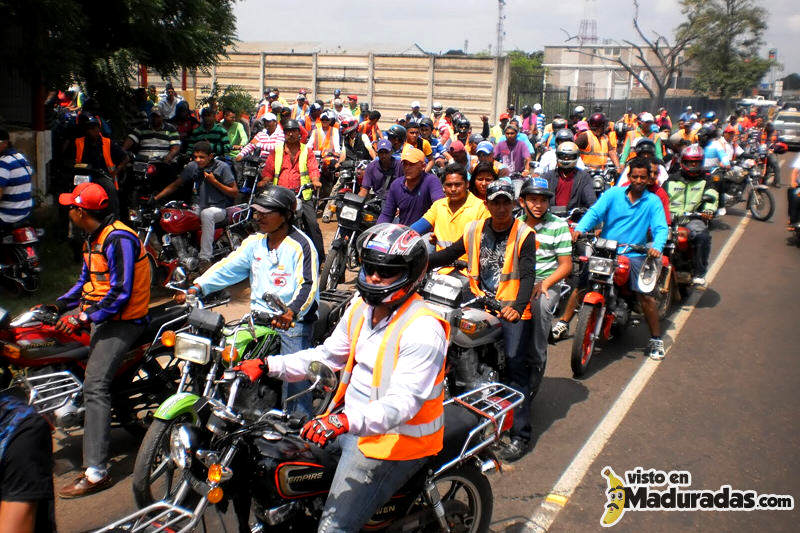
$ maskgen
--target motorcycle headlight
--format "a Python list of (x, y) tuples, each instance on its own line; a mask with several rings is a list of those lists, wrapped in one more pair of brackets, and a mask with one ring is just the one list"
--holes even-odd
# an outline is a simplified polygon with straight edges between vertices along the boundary
[(742, 166), (747, 169), (753, 168), (756, 164), (755, 160), (753, 159), (747, 159), (743, 162)]
[(184, 332), (176, 334), (175, 351), (175, 356), (180, 359), (202, 365), (206, 364), (210, 360), (211, 344), (211, 340), (206, 338)]
[(188, 425), (183, 424), (174, 427), (171, 431), (170, 436), (170, 458), (177, 467), (184, 470), (190, 467), (193, 450), (196, 446), (196, 438)]
[(589, 257), (588, 267), (589, 271), (596, 274), (605, 275), (609, 275), (612, 273), (614, 266), (613, 260), (605, 258), (599, 257)]

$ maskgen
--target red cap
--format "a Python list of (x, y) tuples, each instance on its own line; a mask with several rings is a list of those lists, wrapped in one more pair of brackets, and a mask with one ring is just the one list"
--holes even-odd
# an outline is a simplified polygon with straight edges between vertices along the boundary
[(59, 204), (66, 206), (74, 206), (84, 208), (90, 210), (101, 210), (106, 209), (109, 205), (109, 199), (107, 194), (103, 187), (95, 183), (86, 182), (80, 184), (70, 193), (64, 193), (59, 195)]
[(735, 133), (736, 131), (736, 127), (735, 129), (732, 125), (728, 125), (724, 130), (723, 134), (724, 133)]
[(353, 94), (351, 94), (346, 97), (350, 100), (357, 101), (358, 99), (357, 95)]
[(462, 142), (457, 140), (458, 141), (453, 142), (450, 147), (449, 150), (451, 152), (461, 152), (465, 151), (465, 147), (463, 143)]
[(500, 115), (499, 120), (508, 119), (510, 119), (511, 118), (509, 114), (508, 113), (504, 113)]
[(758, 113), (755, 111), (751, 111), (750, 114), (750, 116), (754, 117), (757, 116)]

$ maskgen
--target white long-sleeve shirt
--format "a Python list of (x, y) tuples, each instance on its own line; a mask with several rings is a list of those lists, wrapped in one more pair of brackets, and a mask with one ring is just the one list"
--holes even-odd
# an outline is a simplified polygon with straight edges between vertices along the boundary
[(242, 148), (239, 155), (246, 156), (258, 148), (260, 149), (259, 157), (265, 162), (270, 153), (274, 152), (276, 145), (285, 141), (285, 135), (280, 125), (277, 126), (271, 135), (265, 129), (256, 134), (252, 141)]
[[(384, 434), (415, 417), (432, 391), (447, 349), (447, 343), (443, 327), (438, 320), (430, 316), (421, 316), (409, 325), (400, 339), (400, 353), (386, 394), (378, 400), (370, 401), (373, 371), (381, 342), (391, 315), (372, 327), (372, 306), (366, 306), (364, 322), (356, 345), (355, 362), (344, 400), (344, 411), (350, 426), (349, 432), (360, 436)], [(291, 382), (306, 379), (306, 370), (310, 361), (320, 361), (337, 371), (345, 367), (349, 354), (350, 338), (347, 329), (347, 319), (352, 311), (352, 303), (345, 312), (332, 335), (322, 345), (292, 354), (267, 357), (270, 376)]]

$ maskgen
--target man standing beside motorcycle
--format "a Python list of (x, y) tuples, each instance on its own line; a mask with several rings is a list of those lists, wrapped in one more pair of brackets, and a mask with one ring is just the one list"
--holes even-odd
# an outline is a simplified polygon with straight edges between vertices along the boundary
[(198, 257), (201, 263), (200, 270), (205, 269), (213, 258), (213, 249), (215, 224), (224, 220), (227, 215), (226, 208), (231, 205), (238, 194), (238, 188), (230, 166), (225, 162), (215, 158), (211, 146), (208, 141), (200, 141), (194, 144), (194, 161), (189, 163), (184, 169), (179, 177), (155, 196), (153, 200), (157, 201), (172, 194), (186, 183), (192, 183), (196, 193), (200, 211), (201, 229), (201, 237), (200, 250)]
[[(292, 225), (295, 217), (297, 199), (291, 190), (280, 186), (270, 186), (256, 197), (252, 205), (259, 232), (245, 239), (241, 245), (195, 280), (188, 292), (195, 294), (210, 294), (250, 277), (251, 310), (261, 312), (269, 312), (271, 307), (261, 298), (267, 292), (278, 296), (288, 309), (280, 316), (274, 318), (271, 325), (279, 330), (282, 354), (293, 353), (310, 347), (313, 322), (317, 319), (318, 301), (318, 282), (319, 260), (315, 249), (309, 237)], [(292, 384), (284, 389), (284, 398), (304, 389), (303, 384)], [(299, 406), (307, 411), (309, 406)]]
[(76, 498), (103, 490), (112, 484), (107, 468), (111, 417), (111, 381), (132, 344), (146, 327), (151, 285), (149, 261), (136, 232), (115, 219), (111, 211), (108, 195), (100, 185), (92, 183), (79, 184), (71, 193), (60, 194), (59, 203), (68, 207), (71, 222), (88, 235), (83, 252), (83, 267), (78, 281), (70, 290), (47, 307), (59, 313), (79, 307), (79, 314), (61, 316), (55, 328), (68, 333), (85, 328), (91, 328), (90, 351), (85, 373), (83, 392), (85, 411), (83, 447), (83, 460), (86, 470), (71, 483), (61, 489), (59, 495), (64, 498)]
[(502, 452), (500, 457), (507, 461), (514, 461), (522, 457), (530, 447), (531, 429), (530, 420), (532, 400), (538, 389), (544, 370), (535, 363), (531, 343), (533, 324), (530, 304), (535, 284), (536, 240), (534, 232), (521, 220), (513, 218), (514, 186), (505, 180), (498, 180), (488, 184), (486, 202), (490, 217), (468, 223), (462, 238), (446, 248), (431, 255), (430, 268), (450, 265), (463, 255), (467, 255), (467, 275), (470, 279), (470, 288), (475, 296), (494, 295), (502, 307), (498, 314), (501, 319), (507, 361), (508, 385), (523, 393), (526, 398), (515, 412), (510, 442)]
[(11, 145), (9, 133), (4, 129), (0, 129), (0, 232), (6, 229), (10, 229), (14, 224), (23, 220), (29, 216), (33, 205), (32, 196), (32, 180), (33, 170), (24, 155), (20, 153)]
[[(717, 208), (718, 200), (718, 192), (707, 185), (707, 175), (703, 168), (704, 150), (695, 144), (683, 149), (680, 156), (680, 170), (670, 175), (670, 179), (663, 185), (669, 197), (669, 208), (673, 218), (680, 221), (685, 213), (702, 211), (702, 220), (690, 219), (686, 225), (689, 232), (689, 238), (693, 251), (693, 284), (704, 287), (706, 283), (705, 276), (711, 249), (711, 236), (708, 230), (707, 223), (712, 219)], [(706, 201), (704, 196), (709, 196), (714, 200)]]
[[(647, 245), (648, 229), (653, 237), (653, 241), (648, 247), (647, 257), (660, 258), (668, 233), (664, 211), (660, 198), (647, 190), (649, 174), (651, 170), (650, 160), (635, 158), (628, 163), (630, 184), (627, 188), (613, 187), (605, 192), (587, 212), (578, 224), (573, 235), (573, 241), (577, 240), (581, 235), (592, 230), (602, 223), (602, 231), (600, 237), (632, 245)], [(665, 354), (658, 314), (657, 303), (651, 294), (642, 293), (638, 285), (638, 276), (646, 258), (636, 252), (625, 252), (630, 261), (630, 289), (637, 294), (640, 305), (651, 334), (651, 338), (648, 345), (648, 356), (655, 360), (662, 360)]]
[(300, 436), (323, 447), (336, 438), (342, 451), (317, 531), (359, 531), (372, 515), (433, 456), (443, 448), (444, 365), (450, 325), (425, 306), (424, 301), (416, 292), (425, 275), (428, 264), (427, 247), (418, 233), (402, 225), (383, 223), (363, 232), (358, 242), (361, 267), (355, 284), (360, 294), (347, 309), (332, 335), (320, 346), (289, 355), (247, 360), (239, 368), (254, 381), (266, 371), (270, 376), (290, 381), (303, 380), (310, 361), (321, 361), (337, 370), (343, 369), (342, 379), (328, 413), (309, 422), (302, 429)]

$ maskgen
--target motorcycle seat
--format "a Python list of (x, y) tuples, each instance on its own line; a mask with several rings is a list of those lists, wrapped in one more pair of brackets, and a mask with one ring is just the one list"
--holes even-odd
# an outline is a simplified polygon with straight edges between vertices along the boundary
[(69, 344), (73, 347), (56, 352), (51, 349), (44, 349), (40, 350), (34, 349), (27, 349), (24, 357), (31, 360), (36, 359), (51, 359), (60, 361), (65, 359), (78, 360), (86, 359), (89, 355), (89, 346), (75, 342)]
[[(444, 464), (458, 457), (461, 452), (468, 435), (471, 430), (484, 420), (478, 415), (458, 404), (451, 403), (445, 406), (444, 411), (445, 420), (443, 442), (443, 448), (439, 453), (431, 457), (427, 465), (427, 469), (436, 470)], [(477, 444), (480, 440), (476, 440), (474, 444)]]

